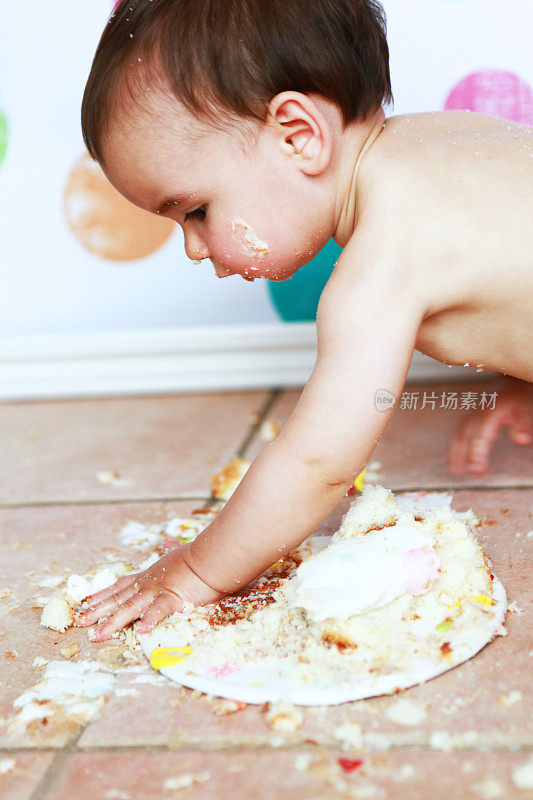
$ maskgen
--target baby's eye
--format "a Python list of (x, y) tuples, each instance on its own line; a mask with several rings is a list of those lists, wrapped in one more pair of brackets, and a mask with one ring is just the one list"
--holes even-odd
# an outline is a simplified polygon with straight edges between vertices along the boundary
[(191, 212), (187, 212), (185, 215), (185, 222), (193, 218), (197, 218), (205, 221), (206, 215), (206, 206), (204, 205)]

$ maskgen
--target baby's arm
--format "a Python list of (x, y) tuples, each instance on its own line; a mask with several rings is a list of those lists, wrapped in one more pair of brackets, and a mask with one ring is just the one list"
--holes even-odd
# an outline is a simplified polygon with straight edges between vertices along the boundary
[(88, 625), (108, 616), (96, 637), (103, 640), (135, 618), (144, 617), (137, 629), (144, 633), (169, 613), (182, 608), (182, 600), (203, 604), (245, 586), (310, 535), (339, 502), (372, 453), (392, 412), (376, 410), (375, 395), (382, 388), (398, 397), (406, 378), (421, 318), (415, 299), (403, 287), (401, 280), (391, 278), (389, 269), (365, 265), (366, 270), (340, 262), (321, 298), (317, 317), (318, 353), (317, 363), (296, 407), (279, 436), (259, 454), (225, 507), (192, 544), (172, 551), (140, 576), (122, 578), (116, 585), (92, 598), (93, 607), (77, 624)]

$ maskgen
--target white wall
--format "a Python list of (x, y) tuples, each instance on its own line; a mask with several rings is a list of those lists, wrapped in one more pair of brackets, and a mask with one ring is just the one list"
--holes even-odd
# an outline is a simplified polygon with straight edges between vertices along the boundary
[[(6, 156), (0, 143), (0, 348), (11, 367), (33, 359), (36, 339), (52, 359), (59, 355), (65, 342), (83, 337), (82, 355), (92, 334), (110, 341), (125, 342), (131, 330), (136, 343), (143, 331), (171, 330), (171, 340), (195, 327), (212, 328), (214, 337), (223, 336), (223, 326), (242, 326), (244, 347), (247, 329), (264, 331), (266, 325), (288, 328), (279, 318), (264, 281), (249, 284), (236, 276), (219, 282), (206, 263), (194, 269), (183, 253), (181, 231), (176, 227), (163, 245), (142, 259), (112, 260), (87, 250), (68, 225), (65, 209), (65, 190), (83, 150), (79, 120), (81, 97), (95, 47), (112, 5), (110, 0), (51, 0), (22, 3), (0, 0), (0, 105), (9, 126)], [(443, 109), (452, 88), (473, 72), (481, 73), (462, 94), (474, 109), (533, 122), (531, 34), (533, 19), (532, 0), (386, 0), (396, 113)], [(34, 396), (44, 392), (37, 373), (29, 371), (21, 383), (8, 384), (13, 375), (0, 370), (0, 396)], [(89, 391), (84, 384), (72, 380), (64, 392)], [(80, 213), (80, 198), (71, 194), (71, 213)], [(151, 390), (140, 375), (132, 391)], [(106, 235), (115, 236), (113, 224), (109, 224)], [(120, 391), (120, 386), (108, 385), (108, 391)], [(171, 388), (180, 389), (179, 379)]]

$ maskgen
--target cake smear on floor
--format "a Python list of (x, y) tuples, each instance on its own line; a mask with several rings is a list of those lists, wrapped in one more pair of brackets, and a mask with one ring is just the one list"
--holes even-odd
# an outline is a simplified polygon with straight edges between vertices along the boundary
[(477, 521), (473, 511), (455, 512), (448, 493), (409, 493), (397, 496), (381, 486), (367, 485), (345, 515), (337, 532), (331, 537), (310, 536), (295, 552), (276, 563), (250, 586), (213, 604), (196, 608), (190, 604), (158, 625), (150, 634), (138, 637), (151, 664), (177, 683), (209, 693), (251, 703), (285, 699), (301, 705), (338, 703), (395, 691), (429, 679), (470, 658), (497, 635), (505, 635), (506, 596), (474, 534)]

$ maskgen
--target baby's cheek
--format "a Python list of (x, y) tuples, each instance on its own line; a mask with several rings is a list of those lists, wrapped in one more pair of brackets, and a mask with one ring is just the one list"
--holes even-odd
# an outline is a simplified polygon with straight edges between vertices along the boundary
[(282, 280), (291, 276), (307, 259), (302, 259), (302, 253), (296, 250), (291, 237), (288, 247), (284, 245), (282, 232), (277, 234), (260, 232), (243, 218), (235, 216), (230, 218), (223, 227), (212, 238), (209, 244), (212, 259), (233, 272), (249, 278), (270, 278), (274, 280)]
[(240, 217), (236, 217), (231, 220), (231, 229), (233, 241), (238, 244), (243, 252), (252, 259), (262, 259), (270, 253), (270, 248), (268, 242), (261, 238), (250, 224)]

